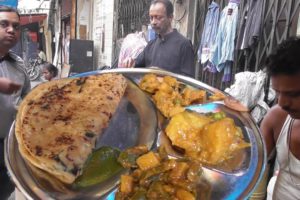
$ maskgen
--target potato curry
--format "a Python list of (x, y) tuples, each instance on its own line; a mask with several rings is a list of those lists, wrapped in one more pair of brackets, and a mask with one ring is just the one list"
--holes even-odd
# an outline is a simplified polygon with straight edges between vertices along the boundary
[(179, 82), (174, 78), (169, 76), (159, 77), (153, 74), (148, 74), (144, 76), (139, 85), (142, 90), (146, 91), (152, 95), (152, 99), (156, 106), (164, 116), (170, 119), (165, 131), (173, 146), (185, 153), (182, 159), (169, 159), (163, 147), (160, 147), (158, 153), (148, 152), (146, 147), (136, 147), (128, 150), (121, 154), (119, 160), (123, 166), (134, 170), (131, 175), (122, 175), (119, 190), (116, 196), (118, 200), (129, 199), (169, 199), (188, 200), (197, 199), (196, 186), (201, 174), (201, 164), (206, 164), (216, 166), (233, 157), (234, 153), (239, 150), (251, 146), (243, 138), (242, 130), (237, 126), (232, 118), (227, 117), (224, 112), (201, 114), (190, 111), (186, 111), (184, 107), (193, 104), (226, 99), (224, 94), (218, 93), (207, 95), (206, 91), (192, 88)]
[(170, 200), (193, 200), (197, 199), (197, 186), (201, 180), (202, 170), (200, 162), (196, 160), (192, 160), (187, 158), (183, 159), (169, 159), (164, 148), (160, 147), (157, 154), (147, 150), (147, 147), (143, 146), (139, 146), (128, 149), (122, 152), (118, 160), (126, 168), (133, 169), (132, 173), (126, 175), (122, 175), (118, 191), (116, 194), (116, 200), (155, 200), (159, 199)]
[(231, 158), (234, 152), (240, 149), (251, 146), (250, 144), (244, 141), (242, 131), (239, 127), (236, 126), (234, 120), (226, 116), (225, 113), (216, 113), (208, 116), (188, 111), (185, 111), (172, 117), (166, 128), (166, 133), (173, 145), (184, 150), (186, 156), (199, 160), (200, 162), (212, 165), (217, 165)]
[(197, 103), (204, 103), (206, 100), (206, 95), (207, 97), (206, 91), (197, 89), (191, 88), (179, 82), (174, 78), (169, 76), (165, 76), (162, 78), (157, 76), (153, 74), (148, 74), (144, 76), (139, 85), (141, 89), (148, 92), (152, 94), (152, 98), (156, 106), (161, 112), (164, 116), (168, 118), (173, 116), (176, 114), (184, 111), (184, 106), (185, 106)]

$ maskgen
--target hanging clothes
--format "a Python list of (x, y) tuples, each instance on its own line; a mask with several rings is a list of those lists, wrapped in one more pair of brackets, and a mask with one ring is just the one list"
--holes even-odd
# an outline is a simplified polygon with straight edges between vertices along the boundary
[(240, 33), (238, 37), (238, 41), (237, 48), (240, 49), (247, 49), (255, 46), (258, 44), (262, 26), (262, 22), (263, 10), (264, 0), (250, 0), (249, 2), (248, 0), (247, 10), (247, 14), (245, 18), (242, 22), (241, 27), (244, 27), (242, 31)]
[(208, 8), (208, 11), (206, 15), (204, 27), (201, 38), (201, 40), (197, 54), (198, 54), (198, 62), (202, 62), (200, 63), (203, 64), (210, 60), (211, 54), (211, 49), (215, 41), (217, 33), (218, 28), (219, 20), (220, 9), (218, 4), (213, 1), (212, 1)]
[(215, 44), (212, 49), (212, 56), (211, 60), (214, 66), (215, 65), (218, 72), (224, 71), (224, 75), (222, 81), (227, 82), (231, 81), (231, 69), (233, 64), (234, 58), (235, 41), (237, 25), (238, 17), (238, 3), (230, 3), (222, 10), (220, 19), (218, 31)]
[[(235, 77), (234, 84), (231, 85), (230, 88), (226, 88), (225, 91), (226, 92), (238, 100), (244, 105), (251, 110), (251, 114), (256, 123), (259, 123), (263, 117), (269, 109), (268, 102), (264, 102), (265, 96), (265, 92), (264, 90), (267, 78), (267, 73), (261, 70), (257, 72), (250, 72), (248, 71), (236, 73), (234, 77)], [(273, 101), (275, 97), (274, 92), (270, 97), (270, 100)]]

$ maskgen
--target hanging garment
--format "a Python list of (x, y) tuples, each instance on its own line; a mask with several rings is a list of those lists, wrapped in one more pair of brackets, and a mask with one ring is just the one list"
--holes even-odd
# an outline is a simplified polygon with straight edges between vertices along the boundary
[(215, 65), (218, 72), (225, 70), (226, 74), (226, 77), (223, 77), (223, 82), (225, 82), (230, 81), (231, 77), (232, 76), (228, 76), (228, 73), (231, 73), (231, 69), (232, 63), (227, 61), (233, 61), (234, 59), (234, 48), (235, 46), (234, 41), (236, 36), (236, 32), (238, 16), (238, 4), (234, 3), (230, 3), (222, 10), (221, 15), (218, 31), (216, 38), (216, 41), (212, 49), (212, 56), (211, 60), (214, 65)]
[(198, 54), (198, 61), (202, 64), (206, 63), (210, 58), (211, 53), (211, 48), (213, 45), (215, 41), (217, 33), (219, 20), (219, 13), (220, 13), (219, 9), (219, 5), (213, 1), (211, 1), (213, 2), (209, 5), (207, 14), (205, 20), (204, 28), (202, 33), (201, 40), (197, 54)]
[(250, 48), (257, 45), (258, 44), (261, 31), (262, 24), (263, 8), (264, 1), (262, 0), (251, 0), (249, 1), (248, 1), (246, 18), (242, 21), (241, 27), (243, 27), (241, 32), (239, 33), (237, 47), (239, 49), (245, 49)]

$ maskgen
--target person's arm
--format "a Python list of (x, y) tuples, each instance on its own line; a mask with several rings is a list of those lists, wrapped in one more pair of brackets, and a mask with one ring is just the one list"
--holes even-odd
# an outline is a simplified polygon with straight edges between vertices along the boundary
[(134, 67), (135, 65), (135, 60), (133, 58), (129, 57), (130, 58), (126, 58), (123, 62), (121, 66), (121, 67), (130, 68)]
[(5, 78), (0, 78), (0, 92), (6, 94), (11, 94), (17, 91), (21, 88), (21, 85), (10, 80), (11, 79)]
[(188, 76), (193, 77), (195, 77), (195, 56), (194, 52), (193, 47), (190, 41), (188, 41), (183, 44), (181, 48), (181, 73)]
[(28, 76), (26, 74), (25, 79), (25, 80), (22, 91), (21, 96), (22, 99), (30, 92), (31, 88), (31, 82)]
[(137, 57), (135, 60), (135, 64), (134, 67), (139, 67), (141, 68), (146, 67), (145, 56), (145, 48)]
[(136, 57), (138, 58), (134, 59), (130, 57), (126, 58), (123, 62), (123, 67), (127, 68), (138, 67), (145, 67), (145, 61), (144, 50)]
[(262, 121), (260, 128), (265, 141), (267, 151), (267, 155), (270, 156), (272, 152), (276, 145), (277, 140), (279, 136), (281, 129), (284, 123), (287, 116), (287, 113), (283, 110), (277, 105), (276, 105), (270, 109)]

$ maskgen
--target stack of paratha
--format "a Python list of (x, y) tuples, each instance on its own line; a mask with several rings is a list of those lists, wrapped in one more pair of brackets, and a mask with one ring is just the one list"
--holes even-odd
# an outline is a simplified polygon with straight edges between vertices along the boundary
[(85, 162), (95, 146), (96, 139), (101, 133), (103, 129), (107, 127), (110, 119), (116, 110), (121, 99), (125, 91), (127, 84), (126, 80), (122, 75), (114, 74), (104, 74), (102, 75), (85, 77), (81, 78), (64, 79), (53, 81), (39, 85), (28, 95), (20, 105), (17, 117), (15, 131), (21, 154), (25, 159), (35, 166), (46, 171), (65, 183), (72, 183), (79, 174)]

